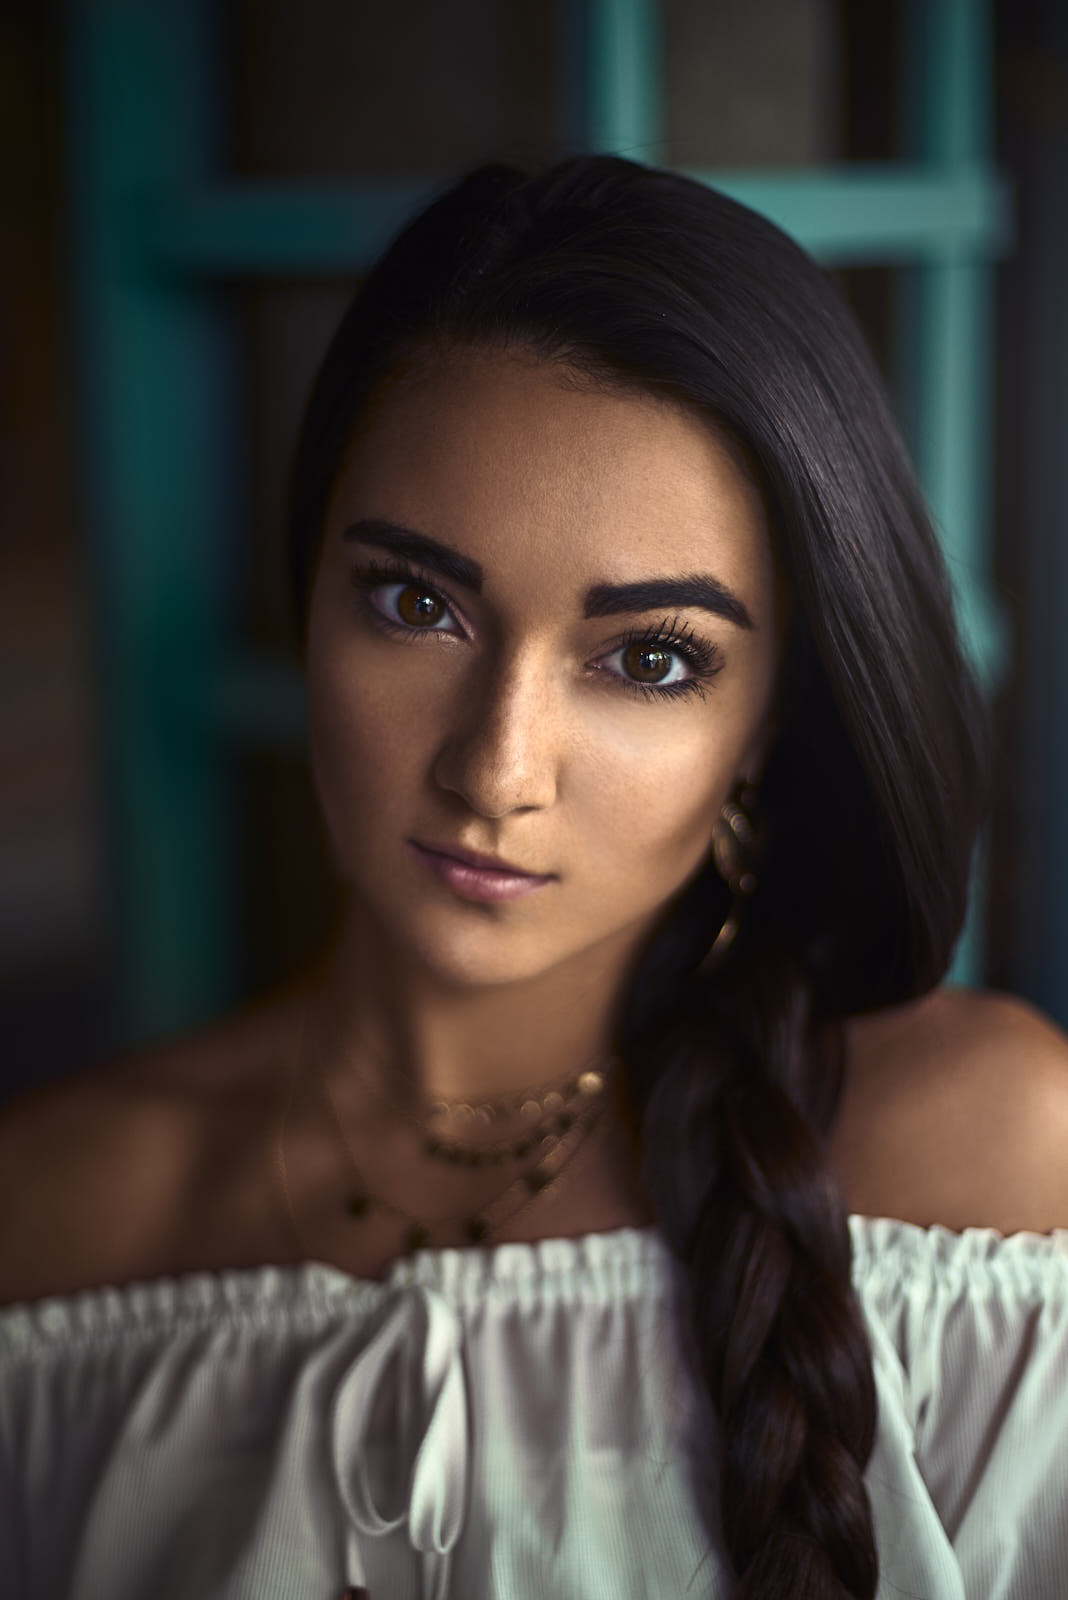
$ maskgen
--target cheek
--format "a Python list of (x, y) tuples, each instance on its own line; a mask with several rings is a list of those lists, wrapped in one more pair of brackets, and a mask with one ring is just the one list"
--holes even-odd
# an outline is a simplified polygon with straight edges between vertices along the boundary
[(325, 656), (309, 660), (306, 675), (306, 695), (309, 762), (321, 807), (328, 824), (350, 828), (354, 817), (370, 813), (381, 790), (394, 784), (414, 758), (419, 741), (411, 719), (412, 707), (397, 705), (384, 684), (362, 670), (359, 660)]
[(718, 737), (707, 728), (664, 730), (664, 724), (624, 744), (614, 743), (587, 766), (581, 804), (594, 839), (617, 860), (621, 869), (644, 881), (668, 881), (673, 887), (699, 865), (710, 849), (714, 822), (735, 781), (741, 737)]

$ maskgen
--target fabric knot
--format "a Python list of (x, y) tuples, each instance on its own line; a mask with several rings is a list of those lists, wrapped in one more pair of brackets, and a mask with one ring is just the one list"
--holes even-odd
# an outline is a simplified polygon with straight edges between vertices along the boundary
[(441, 1561), (455, 1545), (463, 1524), (468, 1492), (468, 1415), (459, 1321), (443, 1297), (432, 1289), (412, 1286), (400, 1289), (389, 1299), (380, 1325), (340, 1383), (334, 1403), (332, 1453), (339, 1496), (356, 1530), (376, 1538), (405, 1528), (413, 1548), (426, 1554), (424, 1594), (444, 1594), (445, 1572)]

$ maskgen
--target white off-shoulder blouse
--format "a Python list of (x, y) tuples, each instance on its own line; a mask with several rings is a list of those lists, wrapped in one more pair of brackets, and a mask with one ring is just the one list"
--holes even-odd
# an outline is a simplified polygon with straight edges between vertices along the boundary
[[(732, 1588), (713, 1500), (709, 1533), (694, 1462), (717, 1425), (695, 1389), (676, 1317), (681, 1273), (655, 1228), (627, 1228), (577, 1239), (422, 1252), (395, 1263), (386, 1282), (361, 1281), (322, 1264), (198, 1274), (38, 1301), (0, 1311), (0, 1595), (13, 1600), (339, 1600), (347, 1586), (365, 1585), (373, 1600), (725, 1600)], [(1042, 1235), (920, 1227), (890, 1219), (851, 1216), (855, 1282), (872, 1338), (879, 1409), (876, 1446), (866, 1471), (880, 1562), (879, 1600), (1064, 1600), (1068, 1595), (1068, 1230)]]

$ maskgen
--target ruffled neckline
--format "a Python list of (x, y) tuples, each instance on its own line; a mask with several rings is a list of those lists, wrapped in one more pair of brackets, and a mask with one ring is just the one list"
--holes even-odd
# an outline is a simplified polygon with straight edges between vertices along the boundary
[[(681, 1283), (681, 1268), (656, 1225), (647, 1225), (579, 1236), (485, 1246), (423, 1248), (394, 1262), (383, 1280), (361, 1279), (322, 1261), (203, 1271), (99, 1287), (0, 1308), (0, 1332), (6, 1340), (20, 1329), (37, 1337), (70, 1338), (133, 1325), (147, 1328), (167, 1321), (206, 1322), (224, 1318), (267, 1320), (283, 1315), (296, 1322), (372, 1307), (401, 1290), (431, 1290), (459, 1308), (491, 1300), (529, 1303), (548, 1294), (579, 1302), (664, 1293)], [(898, 1219), (851, 1214), (848, 1219), (853, 1251), (853, 1278), (859, 1292), (935, 1278), (947, 1290), (966, 1284), (1023, 1291), (1046, 1288), (1054, 1281), (1068, 1292), (1068, 1229), (1005, 1235), (987, 1226), (956, 1231), (937, 1225), (925, 1227)]]

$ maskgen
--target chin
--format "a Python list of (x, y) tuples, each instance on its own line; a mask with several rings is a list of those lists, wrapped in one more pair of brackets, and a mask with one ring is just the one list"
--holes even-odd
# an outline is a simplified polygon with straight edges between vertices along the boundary
[(533, 979), (557, 965), (566, 953), (545, 947), (547, 942), (509, 937), (509, 931), (488, 925), (468, 936), (445, 933), (424, 933), (409, 944), (413, 959), (444, 984), (467, 988), (495, 987)]
[(466, 910), (459, 916), (441, 913), (441, 909), (410, 905), (399, 909), (392, 896), (389, 905), (350, 884), (353, 905), (362, 931), (361, 943), (394, 966), (422, 972), (447, 987), (466, 988), (493, 987), (530, 979), (555, 966), (568, 953), (555, 947), (545, 928), (538, 934), (495, 917), (488, 908), (475, 908), (473, 915)]

